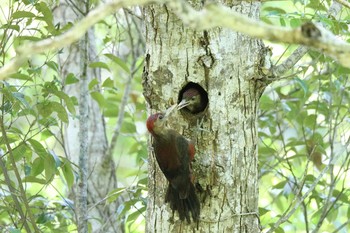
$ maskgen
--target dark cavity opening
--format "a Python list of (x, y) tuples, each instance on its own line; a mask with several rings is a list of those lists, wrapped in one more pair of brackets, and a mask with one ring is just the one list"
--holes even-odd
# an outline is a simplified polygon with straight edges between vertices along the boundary
[(188, 82), (180, 91), (178, 97), (178, 103), (180, 103), (183, 98), (184, 93), (192, 89), (197, 90), (200, 96), (200, 102), (194, 106), (190, 106), (182, 108), (181, 111), (187, 112), (188, 113), (197, 114), (204, 111), (207, 108), (209, 100), (208, 98), (208, 94), (202, 86), (197, 83), (192, 82)]

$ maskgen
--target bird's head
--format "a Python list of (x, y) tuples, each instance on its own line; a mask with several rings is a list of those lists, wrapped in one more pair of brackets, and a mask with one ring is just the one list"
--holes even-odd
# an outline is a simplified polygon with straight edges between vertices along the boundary
[(201, 96), (198, 90), (194, 88), (190, 88), (183, 93), (182, 98), (179, 104), (178, 103), (178, 108), (179, 110), (183, 108), (187, 107), (191, 112), (201, 104)]
[(164, 112), (162, 112), (156, 113), (152, 115), (147, 119), (147, 123), (146, 123), (148, 131), (153, 134), (161, 134), (165, 128), (165, 124), (170, 114), (177, 106), (178, 105), (173, 105)]

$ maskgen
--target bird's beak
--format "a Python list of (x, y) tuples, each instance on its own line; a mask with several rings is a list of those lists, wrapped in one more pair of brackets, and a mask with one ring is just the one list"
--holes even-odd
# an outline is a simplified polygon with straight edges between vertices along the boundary
[(177, 105), (177, 110), (179, 110), (189, 105), (190, 103), (190, 102), (184, 99)]
[(179, 105), (175, 104), (173, 105), (166, 110), (164, 116), (166, 118), (170, 115), (173, 110)]

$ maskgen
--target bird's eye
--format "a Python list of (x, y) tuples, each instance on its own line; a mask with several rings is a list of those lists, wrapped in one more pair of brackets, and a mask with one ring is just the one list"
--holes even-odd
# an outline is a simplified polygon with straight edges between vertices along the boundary
[(159, 120), (160, 118), (160, 120), (164, 118), (164, 116), (163, 115), (159, 115), (158, 118)]

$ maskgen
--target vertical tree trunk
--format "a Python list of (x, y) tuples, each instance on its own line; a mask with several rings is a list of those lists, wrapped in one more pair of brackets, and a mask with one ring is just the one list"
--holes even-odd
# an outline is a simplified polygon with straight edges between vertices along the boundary
[[(170, 126), (196, 142), (197, 151), (194, 164), (194, 174), (204, 190), (200, 195), (202, 201), (199, 228), (199, 232), (259, 232), (258, 194), (257, 141), (257, 111), (258, 101), (262, 91), (258, 84), (257, 67), (259, 63), (259, 53), (262, 48), (262, 44), (259, 40), (253, 39), (227, 29), (219, 28), (207, 31), (197, 31), (188, 28), (164, 6), (151, 6), (144, 9), (146, 30), (146, 55), (143, 84), (145, 96), (151, 113), (164, 110), (173, 103), (178, 101), (178, 95), (182, 87), (189, 82), (199, 83), (207, 92), (209, 99), (208, 107), (204, 113), (193, 116), (178, 112), (178, 116), (169, 122)], [(164, 199), (167, 183), (158, 166), (151, 151), (149, 158), (149, 198), (147, 214), (147, 232), (188, 232), (196, 227), (195, 223), (180, 222), (176, 213), (174, 223), (168, 222), (172, 215), (170, 208), (164, 203)], [(255, 2), (251, 3), (243, 1), (234, 5), (227, 5), (233, 9), (252, 18), (259, 18), (260, 3)], [(196, 9), (201, 8), (201, 0), (194, 3)], [(201, 130), (196, 125), (202, 121)]]
[[(88, 147), (86, 159), (87, 175), (88, 179), (87, 184), (87, 208), (86, 213), (93, 232), (124, 232), (124, 226), (118, 222), (116, 211), (118, 207), (118, 202), (105, 204), (105, 198), (109, 192), (117, 187), (117, 183), (115, 169), (115, 164), (112, 158), (106, 154), (108, 144), (105, 132), (105, 122), (98, 105), (91, 97), (88, 92), (81, 93), (84, 89), (80, 86), (84, 77), (88, 83), (94, 78), (100, 79), (101, 75), (99, 69), (93, 69), (88, 67), (90, 62), (94, 62), (97, 56), (96, 51), (94, 30), (90, 29), (85, 37), (79, 43), (73, 44), (67, 50), (65, 49), (59, 56), (60, 72), (62, 76), (63, 82), (69, 73), (73, 73), (80, 81), (75, 84), (65, 86), (65, 92), (70, 95), (76, 96), (79, 101), (79, 95), (84, 95), (87, 99), (87, 105), (80, 107), (85, 107), (88, 115), (84, 118), (88, 128), (86, 133), (88, 136), (85, 140)], [(79, 134), (82, 129), (79, 121), (80, 115), (76, 118), (71, 118), (67, 126), (64, 131), (64, 144), (66, 153), (69, 159), (76, 164), (80, 164), (79, 159), (80, 147)], [(55, 10), (56, 21), (64, 25), (69, 22), (73, 22), (82, 16), (77, 15), (78, 9), (73, 10), (71, 6), (67, 5), (63, 1), (59, 8)], [(75, 190), (74, 200), (76, 203), (79, 196)], [(78, 6), (82, 3), (76, 0), (74, 6)]]

